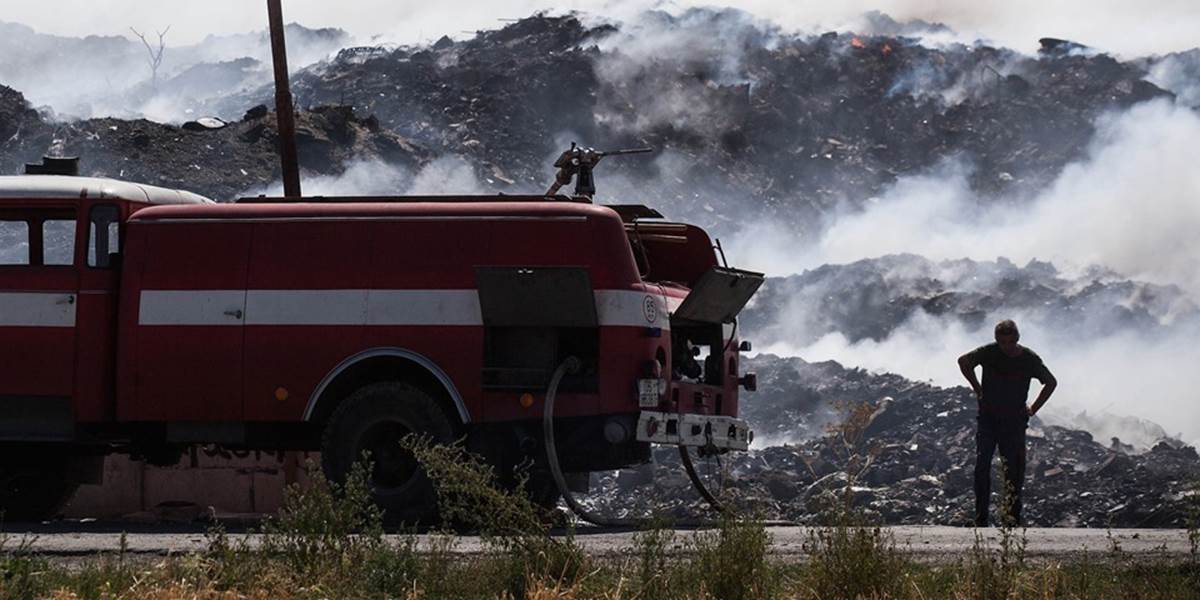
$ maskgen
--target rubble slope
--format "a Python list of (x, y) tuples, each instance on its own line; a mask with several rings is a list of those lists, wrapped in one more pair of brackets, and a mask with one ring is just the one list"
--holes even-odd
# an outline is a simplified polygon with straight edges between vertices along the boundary
[[(974, 396), (966, 387), (940, 388), (889, 374), (872, 374), (832, 362), (810, 363), (801, 359), (761, 355), (747, 361), (747, 368), (758, 371), (763, 393), (745, 395), (740, 407), (759, 435), (774, 445), (724, 456), (707, 480), (716, 484), (718, 468), (727, 473), (723, 486), (730, 501), (770, 518), (819, 523), (832, 503), (848, 503), (889, 524), (932, 524), (969, 525), (973, 514)], [(1200, 464), (1195, 448), (1165, 439), (1145, 453), (1132, 452), (1117, 440), (1096, 441), (1087, 432), (1046, 424), (1034, 417), (1028, 431), (1028, 462), (1024, 501), (1027, 526), (1146, 527), (1185, 527), (1195, 506)], [(640, 469), (594, 475), (588, 503), (604, 514), (627, 516), (657, 514), (680, 518), (702, 514), (705, 506), (692, 489), (674, 449), (656, 448), (653, 463)], [(702, 461), (698, 466), (703, 474), (710, 465)], [(851, 427), (837, 426), (844, 422), (857, 423)]]
[(1152, 333), (1200, 316), (1200, 307), (1179, 287), (1134, 281), (1098, 266), (1077, 274), (1062, 273), (1050, 263), (1033, 261), (1021, 267), (1004, 258), (993, 261), (956, 260), (934, 261), (908, 253), (861, 260), (846, 264), (828, 264), (791, 276), (769, 278), (739, 320), (748, 337), (763, 345), (784, 341), (803, 347), (832, 332), (844, 334), (849, 341), (883, 340), (920, 312), (932, 316), (946, 324), (957, 323), (971, 329), (982, 328), (996, 314), (1020, 314), (1039, 323), (1054, 323), (1056, 331), (1068, 330), (1083, 338), (1118, 329)]
[[(818, 217), (838, 205), (856, 206), (899, 178), (956, 157), (974, 165), (969, 184), (984, 198), (1017, 198), (1042, 187), (1086, 148), (1097, 114), (1172, 94), (1147, 81), (1145, 66), (1097, 53), (1046, 52), (1034, 58), (984, 44), (928, 46), (911, 37), (830, 32), (816, 37), (782, 33), (735, 10), (696, 9), (677, 16), (651, 12), (638, 22), (588, 27), (578, 17), (536, 15), (460, 42), (445, 38), (431, 46), (346, 50), (330, 61), (307, 68), (295, 77), (295, 93), (300, 104), (347, 103), (379, 118), (383, 126), (443, 152), (465, 155), (497, 190), (540, 191), (548, 184), (548, 162), (571, 139), (601, 148), (652, 146), (660, 153), (656, 160), (622, 159), (606, 163), (599, 177), (602, 196), (652, 204), (672, 214), (716, 226), (765, 216), (802, 231), (819, 227)], [(269, 97), (265, 88), (249, 95), (231, 97), (228, 113)]]
[[(248, 190), (265, 188), (280, 178), (276, 117), (263, 106), (254, 107), (238, 120), (211, 128), (192, 122), (178, 126), (147, 121), (101, 118), (62, 122), (50, 121), (31, 108), (19, 92), (0, 85), (0, 173), (20, 173), (25, 162), (39, 162), (43, 153), (81, 157), (80, 174), (123, 179), (192, 191), (220, 201), (231, 201)], [(374, 117), (361, 117), (349, 106), (324, 106), (297, 113), (297, 145), (301, 169), (314, 174), (340, 174), (348, 162), (374, 159), (391, 164), (413, 166), (427, 162), (433, 155), (429, 150), (381, 127)]]

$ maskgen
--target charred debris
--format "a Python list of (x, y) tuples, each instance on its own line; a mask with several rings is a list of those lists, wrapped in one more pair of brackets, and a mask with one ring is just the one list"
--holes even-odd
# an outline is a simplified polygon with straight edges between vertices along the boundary
[[(654, 13), (627, 31), (611, 25), (588, 27), (575, 17), (534, 16), (460, 42), (444, 38), (431, 46), (350, 50), (293, 78), (298, 105), (345, 103), (378, 118), (382, 126), (437, 152), (463, 155), (476, 165), (479, 176), (501, 191), (545, 189), (545, 165), (572, 138), (600, 148), (653, 147), (661, 150), (657, 161), (627, 161), (610, 172), (632, 182), (623, 192), (641, 194), (673, 213), (697, 216), (712, 226), (766, 215), (802, 229), (835, 204), (863, 202), (904, 174), (922, 171), (952, 157), (972, 162), (971, 186), (988, 198), (1037, 190), (1086, 149), (1097, 114), (1170, 94), (1147, 81), (1145, 68), (1101, 54), (1057, 53), (1030, 57), (984, 45), (930, 48), (912, 37), (831, 33), (815, 37), (786, 36), (735, 11), (694, 10), (677, 17)], [(715, 47), (697, 46), (691, 38), (708, 33), (730, 39)], [(649, 37), (679, 38), (679, 43), (648, 44)], [(239, 100), (242, 105), (265, 97), (261, 91)]]
[[(974, 463), (975, 399), (967, 387), (944, 388), (892, 374), (877, 374), (839, 364), (762, 354), (745, 360), (743, 368), (758, 372), (759, 391), (739, 403), (739, 412), (755, 432), (758, 449), (722, 457), (723, 465), (697, 467), (727, 471), (724, 487), (740, 506), (772, 518), (812, 523), (827, 515), (830, 504), (852, 506), (886, 523), (968, 525), (973, 513), (972, 467)], [(990, 328), (983, 320), (995, 311), (1024, 314), (1087, 338), (1121, 331), (1151, 333), (1200, 317), (1200, 311), (1179, 288), (1131, 281), (1101, 270), (1070, 276), (1037, 261), (1019, 267), (1009, 261), (935, 261), (912, 255), (894, 255), (842, 265), (827, 265), (788, 278), (769, 278), (738, 324), (760, 349), (778, 340), (805, 346), (826, 333), (839, 332), (851, 341), (884, 340), (921, 310), (938, 317), (938, 323)], [(1084, 413), (1070, 418), (1070, 428), (1034, 417), (1029, 428), (1025, 515), (1030, 526), (1185, 527), (1200, 498), (1200, 458), (1195, 450), (1151, 422)], [(666, 450), (654, 452), (655, 464), (593, 478), (596, 510), (624, 516), (657, 512), (683, 519), (701, 508), (678, 469), (678, 456)], [(1097, 437), (1076, 427), (1103, 430), (1102, 422), (1130, 438)], [(857, 411), (859, 432), (839, 429)]]
[[(832, 362), (808, 363), (801, 359), (761, 355), (746, 362), (758, 372), (762, 391), (743, 404), (743, 413), (758, 435), (771, 440), (769, 447), (723, 456), (724, 489), (734, 504), (765, 518), (819, 524), (833, 508), (850, 506), (887, 524), (970, 525), (973, 512), (972, 472), (975, 428), (974, 397), (966, 387), (942, 388), (888, 374), (878, 375)], [(1165, 437), (1146, 452), (1138, 453), (1119, 440), (1097, 440), (1088, 432), (1047, 424), (1035, 417), (1028, 432), (1028, 458), (1024, 500), (1027, 526), (1116, 527), (1186, 527), (1195, 509), (1195, 483), (1200, 476), (1200, 460), (1195, 448)], [(679, 468), (677, 452), (656, 448), (653, 463), (640, 469), (593, 475), (592, 504), (597, 512), (624, 516), (652, 514), (684, 519), (704, 508)], [(819, 434), (857, 407), (864, 411), (862, 433), (850, 445), (840, 430)], [(817, 434), (805, 437), (804, 428)]]
[[(24, 162), (37, 162), (42, 154), (81, 156), (80, 174), (131, 180), (162, 186), (192, 190), (210, 197), (231, 200), (248, 191), (263, 188), (280, 179), (275, 115), (262, 105), (252, 107), (237, 118), (227, 121), (205, 117), (176, 126), (148, 121), (101, 118), (67, 122), (50, 121), (31, 108), (20, 93), (0, 85), (0, 172), (19, 173)], [(380, 127), (376, 118), (358, 115), (350, 106), (318, 106), (298, 112), (296, 126), (300, 168), (315, 174), (339, 174), (351, 160), (374, 160), (413, 168), (433, 158), (432, 152)]]

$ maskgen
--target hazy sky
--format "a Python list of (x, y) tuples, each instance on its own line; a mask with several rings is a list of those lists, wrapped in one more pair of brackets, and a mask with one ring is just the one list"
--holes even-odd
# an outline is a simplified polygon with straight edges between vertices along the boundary
[[(670, 10), (699, 5), (735, 6), (774, 21), (788, 29), (808, 30), (843, 25), (867, 10), (879, 10), (900, 18), (918, 18), (943, 22), (968, 35), (978, 35), (1021, 50), (1034, 50), (1038, 37), (1049, 36), (1069, 38), (1125, 55), (1166, 52), (1200, 46), (1200, 0), (1144, 0), (1140, 1), (1088, 0), (1006, 0), (998, 3), (961, 0), (853, 0), (834, 2), (827, 0), (729, 0), (725, 2), (622, 0), (465, 0), (449, 3), (406, 0), (283, 0), (285, 19), (311, 26), (338, 26), (365, 40), (380, 34), (389, 40), (411, 42), (503, 25), (499, 19), (524, 17), (540, 9), (585, 11), (592, 14), (619, 16), (654, 6)], [(78, 36), (90, 34), (128, 34), (128, 27), (154, 31), (171, 25), (168, 43), (183, 44), (194, 42), (211, 33), (232, 33), (264, 28), (266, 17), (265, 0), (208, 0), (204, 2), (177, 0), (55, 0), (50, 11), (46, 3), (29, 0), (0, 0), (0, 20), (24, 23), (44, 32)]]

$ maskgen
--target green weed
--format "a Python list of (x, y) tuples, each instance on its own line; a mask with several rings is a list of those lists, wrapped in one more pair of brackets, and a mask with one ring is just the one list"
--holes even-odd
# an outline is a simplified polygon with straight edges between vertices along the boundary
[(514, 491), (499, 486), (493, 468), (460, 445), (433, 445), (425, 438), (409, 435), (402, 442), (402, 446), (414, 455), (433, 483), (438, 496), (438, 507), (442, 518), (461, 527), (478, 532), (484, 543), (503, 559), (490, 563), (495, 571), (494, 575), (514, 597), (523, 597), (529, 589), (530, 583), (540, 581), (569, 586), (580, 580), (590, 562), (570, 533), (562, 538), (549, 536), (549, 526), (540, 508), (529, 499), (521, 484)]

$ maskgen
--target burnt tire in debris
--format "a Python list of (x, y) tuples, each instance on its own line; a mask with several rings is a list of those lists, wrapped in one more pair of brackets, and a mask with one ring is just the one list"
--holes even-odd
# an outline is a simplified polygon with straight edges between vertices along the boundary
[(40, 521), (56, 517), (78, 488), (78, 484), (68, 477), (69, 457), (64, 454), (38, 454), (31, 452), (0, 459), (0, 521), (5, 522)]
[(371, 465), (369, 484), (374, 501), (383, 511), (387, 522), (414, 525), (431, 525), (438, 519), (435, 489), (411, 453), (400, 447), (401, 438), (411, 433), (428, 436), (434, 444), (448, 444), (454, 442), (454, 429), (449, 418), (435, 398), (426, 392), (398, 381), (370, 384), (356, 391), (335, 410), (324, 432), (322, 443), (322, 466), (327, 479), (339, 485), (344, 485), (353, 465), (367, 454)]

